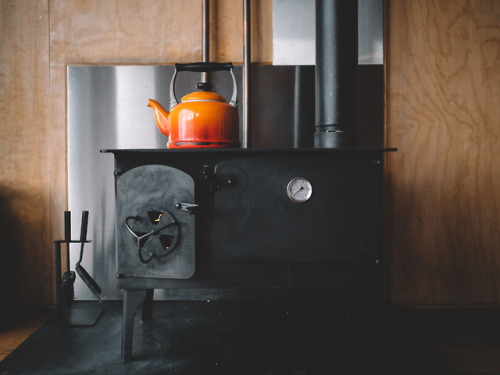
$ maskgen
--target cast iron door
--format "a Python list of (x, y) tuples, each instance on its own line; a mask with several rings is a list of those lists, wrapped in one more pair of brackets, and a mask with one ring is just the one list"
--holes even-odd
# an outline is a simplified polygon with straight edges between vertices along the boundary
[(194, 203), (194, 181), (192, 177), (180, 170), (168, 166), (156, 165), (146, 165), (134, 168), (116, 177), (117, 223), (117, 242), (118, 274), (127, 277), (169, 278), (176, 279), (186, 279), (191, 277), (195, 270), (195, 217), (177, 208), (184, 203)]

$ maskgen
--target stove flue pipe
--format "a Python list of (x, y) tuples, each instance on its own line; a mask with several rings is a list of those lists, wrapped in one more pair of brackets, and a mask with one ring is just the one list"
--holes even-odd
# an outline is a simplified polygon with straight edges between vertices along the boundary
[(358, 53), (358, 9), (356, 0), (316, 0), (316, 62), (315, 85), (315, 125), (314, 144), (316, 148), (357, 147), (356, 116), (356, 96)]

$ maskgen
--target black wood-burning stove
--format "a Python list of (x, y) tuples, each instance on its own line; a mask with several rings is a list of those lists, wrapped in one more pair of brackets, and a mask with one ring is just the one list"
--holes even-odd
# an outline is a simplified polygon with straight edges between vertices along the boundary
[[(168, 298), (196, 299), (287, 298), (326, 298), (361, 311), (360, 317), (382, 297), (381, 263), (382, 231), (381, 226), (383, 154), (394, 149), (358, 147), (356, 126), (358, 106), (356, 89), (358, 85), (357, 1), (316, 0), (315, 121), (314, 148), (282, 149), (245, 148), (229, 149), (102, 150), (115, 154), (118, 287), (124, 290), (123, 315), (122, 360), (132, 359), (132, 336), (136, 311), (143, 304), (143, 319), (151, 318), (154, 289), (164, 289)], [(310, 135), (310, 121), (298, 113), (293, 120), (303, 128), (300, 133)], [(299, 98), (305, 91), (299, 87), (296, 91), (297, 110), (307, 113), (311, 112)]]
[(115, 158), (117, 251), (118, 263), (117, 277), (118, 287), (124, 290), (122, 360), (129, 361), (132, 356), (132, 337), (135, 313), (144, 301), (143, 318), (151, 317), (153, 289), (166, 289), (189, 298), (259, 298), (270, 295), (298, 298), (318, 293), (333, 299), (348, 296), (349, 303), (369, 304), (381, 298), (382, 286), (380, 269), (381, 243), (381, 205), (383, 154), (387, 149), (338, 148), (334, 149), (279, 149), (102, 150), (113, 153)]

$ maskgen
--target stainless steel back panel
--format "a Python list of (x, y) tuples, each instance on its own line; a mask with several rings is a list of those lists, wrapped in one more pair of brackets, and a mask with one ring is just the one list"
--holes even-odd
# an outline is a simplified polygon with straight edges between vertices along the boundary
[[(147, 106), (148, 98), (158, 98), (165, 101), (168, 82), (167, 72), (160, 67), (136, 66), (68, 66), (67, 71), (68, 91), (67, 95), (68, 111), (68, 204), (76, 219), (82, 210), (89, 210), (89, 229), (88, 238), (93, 242), (86, 246), (82, 264), (102, 287), (104, 299), (121, 299), (121, 293), (116, 287), (115, 231), (113, 217), (115, 212), (113, 170), (113, 160), (109, 156), (100, 154), (98, 150), (109, 147), (124, 148), (152, 148), (165, 147), (165, 138), (156, 128), (151, 110)], [(77, 279), (75, 286), (75, 299), (91, 300), (95, 298), (81, 280)], [(79, 224), (74, 220), (72, 238), (78, 238)], [(76, 249), (71, 251), (71, 267), (77, 260), (79, 255)]]

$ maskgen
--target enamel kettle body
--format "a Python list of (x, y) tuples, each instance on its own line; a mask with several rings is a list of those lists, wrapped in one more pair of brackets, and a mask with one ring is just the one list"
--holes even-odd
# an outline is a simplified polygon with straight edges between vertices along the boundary
[[(173, 76), (170, 85), (170, 113), (156, 101), (150, 98), (148, 106), (153, 108), (157, 126), (162, 133), (169, 138), (167, 148), (202, 148), (225, 147), (239, 147), (239, 121), (237, 109), (237, 94), (236, 83), (231, 63), (193, 63), (191, 64), (175, 64)], [(218, 71), (219, 70), (229, 70), (233, 81), (233, 92), (231, 100), (227, 104), (225, 98), (213, 92), (205, 91), (193, 92), (183, 97), (180, 103), (177, 102), (174, 89), (177, 72), (181, 71), (204, 72)], [(197, 84), (202, 88), (207, 84)]]

